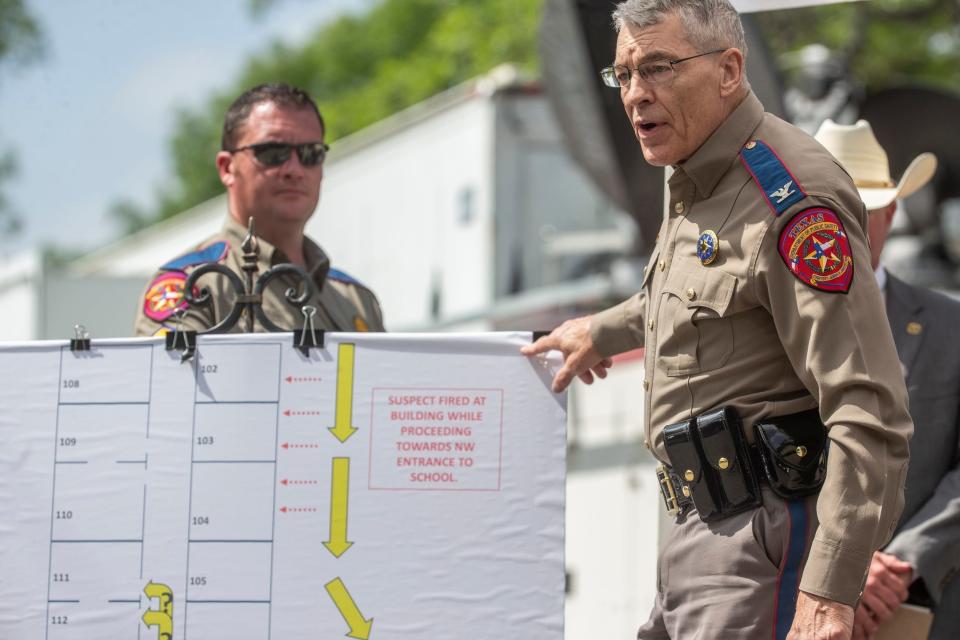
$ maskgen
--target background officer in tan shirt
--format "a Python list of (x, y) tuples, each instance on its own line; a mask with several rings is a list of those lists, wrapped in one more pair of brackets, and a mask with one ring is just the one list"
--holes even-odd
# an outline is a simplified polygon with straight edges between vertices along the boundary
[[(324, 120), (312, 99), (304, 90), (283, 84), (265, 84), (250, 89), (237, 98), (225, 114), (221, 150), (216, 157), (217, 170), (227, 192), (229, 215), (221, 232), (161, 266), (147, 288), (135, 321), (136, 335), (152, 335), (172, 329), (177, 322), (175, 315), (182, 313), (182, 328), (196, 330), (209, 329), (226, 318), (233, 311), (238, 293), (226, 277), (204, 274), (198, 284), (209, 289), (212, 298), (210, 306), (189, 305), (184, 298), (184, 284), (191, 271), (209, 263), (220, 263), (242, 278), (242, 245), (250, 218), (254, 219), (259, 248), (258, 276), (277, 264), (291, 263), (305, 269), (314, 286), (314, 296), (305, 303), (315, 308), (314, 328), (338, 331), (384, 331), (379, 304), (373, 292), (343, 272), (331, 268), (329, 258), (319, 246), (304, 235), (304, 227), (318, 204), (326, 152)], [(263, 311), (272, 322), (285, 330), (304, 326), (302, 311), (286, 302), (285, 292), (298, 284), (291, 274), (274, 278), (263, 293)], [(266, 330), (257, 319), (254, 331)], [(243, 323), (237, 323), (232, 331), (243, 331)]]
[[(646, 444), (665, 465), (658, 479), (678, 517), (659, 559), (657, 600), (639, 638), (850, 638), (856, 606), (873, 552), (888, 540), (902, 508), (911, 422), (906, 410), (906, 393), (878, 286), (869, 269), (865, 210), (850, 179), (823, 148), (809, 136), (765, 112), (743, 76), (746, 47), (739, 17), (727, 0), (627, 0), (613, 11), (618, 38), (614, 65), (603, 71), (604, 82), (620, 89), (623, 105), (648, 163), (671, 167), (668, 208), (639, 293), (622, 304), (592, 316), (570, 320), (523, 351), (529, 355), (556, 349), (566, 361), (553, 382), (559, 392), (577, 375), (586, 382), (605, 375), (612, 355), (645, 346)], [(825, 430), (831, 446), (824, 462)]]

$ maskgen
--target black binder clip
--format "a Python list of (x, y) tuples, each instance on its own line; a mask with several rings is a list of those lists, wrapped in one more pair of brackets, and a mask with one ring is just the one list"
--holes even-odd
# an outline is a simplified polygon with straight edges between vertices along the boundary
[(176, 322), (173, 331), (168, 331), (165, 335), (165, 346), (168, 351), (175, 350), (182, 351), (180, 362), (183, 363), (192, 358), (196, 350), (196, 341), (197, 331), (185, 330), (182, 327), (182, 319), (184, 312), (182, 309), (175, 312)]
[(304, 316), (304, 324), (302, 329), (297, 329), (293, 331), (293, 344), (295, 348), (299, 349), (305, 357), (309, 357), (309, 352), (310, 348), (323, 348), (325, 343), (325, 331), (321, 329), (316, 329), (314, 325), (314, 317), (316, 313), (316, 308), (312, 306), (306, 305), (301, 310)]
[(70, 339), (70, 347), (71, 351), (89, 351), (91, 348), (91, 341), (89, 335), (84, 326), (80, 324), (75, 324), (74, 327), (75, 337)]

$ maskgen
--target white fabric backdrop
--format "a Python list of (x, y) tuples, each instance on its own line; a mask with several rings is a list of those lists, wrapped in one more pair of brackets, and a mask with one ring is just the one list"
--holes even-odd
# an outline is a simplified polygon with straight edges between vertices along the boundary
[(858, 1), (861, 0), (732, 0), (733, 5), (742, 13), (774, 10), (817, 5), (835, 4), (843, 2)]

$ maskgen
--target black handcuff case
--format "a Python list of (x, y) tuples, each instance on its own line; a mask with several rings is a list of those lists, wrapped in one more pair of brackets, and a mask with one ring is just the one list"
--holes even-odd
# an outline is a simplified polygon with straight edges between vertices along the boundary
[(821, 421), (817, 409), (779, 417), (774, 420), (760, 421), (754, 424), (755, 440), (759, 455), (759, 461), (762, 471), (774, 492), (785, 499), (795, 499), (814, 494), (821, 488), (826, 474), (828, 443), (825, 427)]

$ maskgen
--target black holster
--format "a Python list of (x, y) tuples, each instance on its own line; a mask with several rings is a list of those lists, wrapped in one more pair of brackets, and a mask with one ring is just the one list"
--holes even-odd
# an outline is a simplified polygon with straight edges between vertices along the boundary
[(680, 478), (682, 495), (691, 497), (701, 519), (706, 522), (715, 521), (734, 514), (755, 508), (762, 503), (757, 476), (754, 471), (738, 414), (731, 406), (701, 414), (692, 420), (667, 426), (663, 431), (664, 443), (674, 474)]
[(822, 487), (826, 473), (828, 440), (825, 428), (819, 417), (819, 413), (816, 409), (754, 423), (755, 441), (758, 453), (758, 473), (762, 473), (776, 494), (786, 499), (794, 499), (814, 494)]

